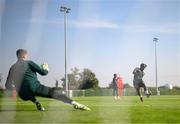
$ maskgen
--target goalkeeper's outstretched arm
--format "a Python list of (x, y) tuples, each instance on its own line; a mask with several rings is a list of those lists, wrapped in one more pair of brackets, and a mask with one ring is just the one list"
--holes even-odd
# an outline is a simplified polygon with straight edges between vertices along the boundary
[(32, 61), (29, 61), (30, 67), (32, 70), (42, 75), (47, 75), (48, 73), (48, 69), (43, 68)]

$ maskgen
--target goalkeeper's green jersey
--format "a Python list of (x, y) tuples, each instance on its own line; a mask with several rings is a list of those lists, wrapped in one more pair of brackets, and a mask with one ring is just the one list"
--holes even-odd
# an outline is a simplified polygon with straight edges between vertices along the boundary
[(48, 71), (43, 69), (43, 68), (32, 61), (28, 60), (19, 60), (13, 65), (12, 65), (9, 71), (7, 79), (6, 84), (5, 83), (7, 89), (12, 89), (12, 85), (14, 84), (16, 88), (16, 89), (18, 92), (19, 93), (21, 89), (28, 87), (31, 88), (32, 91), (35, 90), (39, 83), (37, 76), (37, 73), (41, 74), (39, 75), (44, 75), (48, 74)]

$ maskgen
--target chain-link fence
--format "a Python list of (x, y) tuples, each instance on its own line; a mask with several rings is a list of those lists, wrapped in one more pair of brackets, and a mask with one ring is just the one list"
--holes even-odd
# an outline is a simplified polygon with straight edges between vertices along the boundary
[[(73, 95), (73, 97), (84, 96), (112, 96), (113, 94), (113, 90), (111, 89), (95, 89), (97, 90), (91, 89), (87, 89), (89, 90), (71, 90), (70, 93), (71, 98)], [(160, 95), (180, 95), (180, 89), (171, 89), (173, 90), (167, 89), (159, 89), (160, 93)], [(133, 96), (137, 95), (137, 94), (134, 88), (124, 88), (123, 91), (123, 96)], [(156, 92), (156, 88), (149, 88), (149, 91), (153, 94), (151, 95), (155, 95), (157, 94)]]
[[(95, 89), (97, 90), (91, 89), (87, 89), (89, 90), (71, 90), (70, 92), (70, 96), (76, 97), (77, 96), (112, 96), (113, 92), (113, 90), (111, 89)], [(128, 89), (123, 89), (123, 95), (127, 96), (131, 96), (130, 95), (132, 96), (137, 94), (136, 93), (134, 89), (132, 88), (126, 88)]]
[[(112, 89), (108, 89), (103, 88), (99, 89), (95, 89), (97, 90), (92, 89), (82, 90), (70, 90), (69, 93), (70, 97), (86, 96), (111, 96), (113, 95), (113, 91)], [(159, 89), (160, 93), (160, 95), (180, 95), (180, 88), (178, 89), (171, 89), (173, 90), (167, 89)], [(124, 88), (123, 91), (123, 96), (133, 96), (137, 95), (137, 94), (134, 88)], [(2, 95), (10, 96), (12, 94), (11, 91), (8, 91), (0, 90), (0, 97), (4, 96)], [(156, 92), (156, 88), (149, 88), (149, 91), (151, 91), (152, 95), (156, 95), (157, 94)]]

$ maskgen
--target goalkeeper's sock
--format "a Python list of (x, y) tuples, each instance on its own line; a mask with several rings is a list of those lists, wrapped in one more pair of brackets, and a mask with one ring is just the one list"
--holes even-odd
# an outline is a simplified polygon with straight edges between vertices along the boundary
[(76, 101), (72, 101), (71, 104), (73, 105), (78, 103)]

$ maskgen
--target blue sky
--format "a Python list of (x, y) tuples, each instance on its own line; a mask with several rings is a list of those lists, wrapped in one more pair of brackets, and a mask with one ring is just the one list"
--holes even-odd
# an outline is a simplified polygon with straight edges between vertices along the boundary
[(49, 75), (39, 78), (45, 84), (51, 86), (55, 84), (55, 79), (60, 79), (64, 74), (64, 51), (63, 14), (59, 10), (60, 6), (63, 5), (71, 8), (72, 9), (67, 18), (68, 20), (67, 34), (68, 48), (68, 72), (71, 68), (76, 67), (82, 70), (84, 68), (90, 68), (96, 75), (100, 82), (100, 86), (107, 86), (112, 81), (113, 73), (118, 73), (122, 75), (126, 83), (132, 84), (132, 70), (142, 62), (146, 63), (148, 66), (145, 72), (146, 74), (144, 78), (148, 86), (155, 86), (154, 53), (154, 45), (153, 38), (158, 36), (159, 40), (157, 45), (158, 51), (158, 84), (162, 85), (166, 83), (170, 83), (174, 85), (180, 85), (180, 0), (96, 0), (12, 0), (0, 0), (0, 50), (0, 71), (3, 75), (5, 81), (9, 67), (16, 61), (15, 52), (17, 48), (24, 48), (28, 50), (30, 59), (40, 64), (46, 61), (49, 65), (50, 69)]

